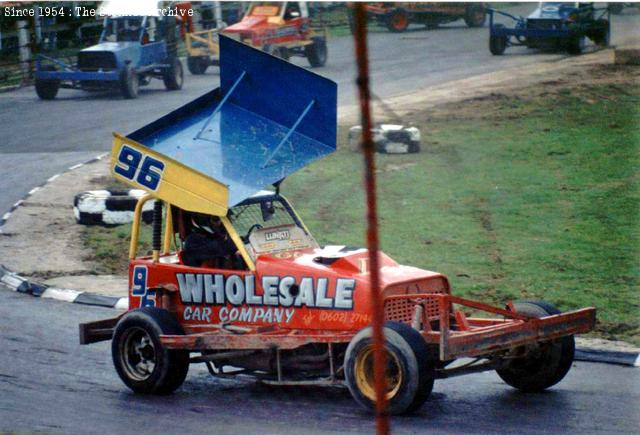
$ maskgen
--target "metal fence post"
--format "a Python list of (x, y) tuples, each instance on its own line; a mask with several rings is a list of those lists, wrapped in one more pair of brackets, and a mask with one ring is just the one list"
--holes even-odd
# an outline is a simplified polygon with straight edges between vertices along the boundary
[(25, 20), (20, 20), (16, 22), (18, 34), (19, 50), (20, 62), (20, 66), (22, 73), (22, 82), (24, 83), (28, 81), (30, 71), (31, 53), (29, 45), (29, 37), (28, 22)]

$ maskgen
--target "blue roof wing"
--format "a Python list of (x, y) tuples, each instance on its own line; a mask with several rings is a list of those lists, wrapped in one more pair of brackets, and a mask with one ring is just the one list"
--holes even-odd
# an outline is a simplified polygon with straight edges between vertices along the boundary
[(337, 104), (337, 83), (295, 65), (220, 35), (220, 76), (221, 86), (127, 136), (141, 144), (227, 186), (229, 190), (229, 206), (235, 205), (263, 188), (276, 182), (314, 161), (336, 150)]

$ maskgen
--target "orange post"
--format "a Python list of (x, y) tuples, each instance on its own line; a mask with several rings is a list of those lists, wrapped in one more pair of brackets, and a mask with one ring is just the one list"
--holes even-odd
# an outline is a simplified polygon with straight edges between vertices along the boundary
[(363, 3), (354, 3), (354, 31), (355, 47), (358, 71), (357, 84), (359, 91), (362, 131), (362, 148), (364, 159), (364, 180), (367, 202), (367, 244), (369, 252), (371, 297), (372, 301), (372, 318), (374, 353), (374, 372), (376, 399), (376, 429), (378, 434), (388, 434), (390, 430), (388, 418), (386, 414), (386, 398), (385, 361), (383, 327), (384, 317), (382, 300), (380, 290), (378, 255), (379, 247), (377, 221), (376, 186), (374, 153), (375, 149), (371, 132), (373, 126), (371, 117), (368, 63), (367, 34), (367, 20)]

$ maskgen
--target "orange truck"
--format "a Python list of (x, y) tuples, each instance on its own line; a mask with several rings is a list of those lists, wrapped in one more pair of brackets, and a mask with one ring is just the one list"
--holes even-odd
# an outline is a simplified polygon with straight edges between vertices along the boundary
[(392, 32), (404, 32), (410, 24), (416, 23), (425, 25), (429, 28), (437, 27), (438, 25), (463, 19), (468, 27), (482, 27), (486, 20), (486, 3), (438, 2), (373, 2), (366, 4), (365, 8), (370, 18), (386, 26)]

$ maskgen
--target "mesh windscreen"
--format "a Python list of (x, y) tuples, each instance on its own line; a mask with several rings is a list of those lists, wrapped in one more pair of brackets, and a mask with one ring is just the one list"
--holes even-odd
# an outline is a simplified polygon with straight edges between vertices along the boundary
[(264, 220), (260, 203), (244, 205), (239, 205), (232, 208), (229, 217), (239, 235), (246, 235), (249, 230), (254, 224), (258, 224), (264, 228), (290, 224), (297, 225), (295, 221), (283, 204), (278, 200), (272, 201), (273, 213), (267, 221)]

